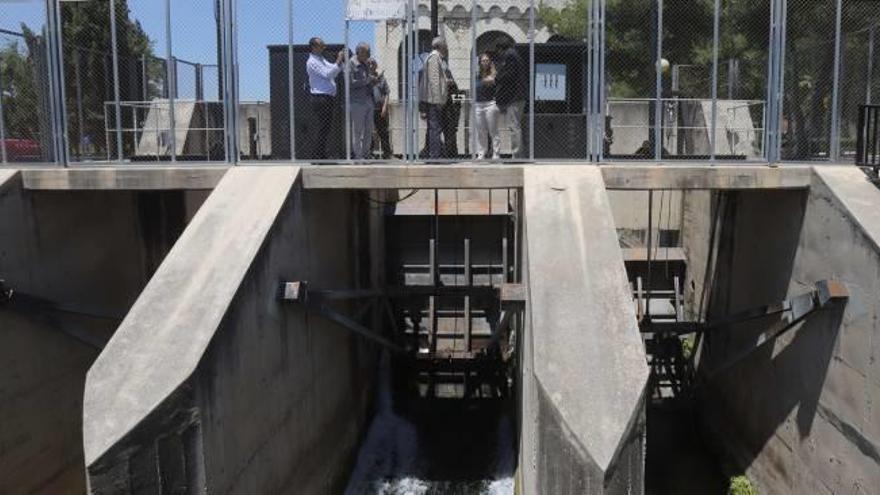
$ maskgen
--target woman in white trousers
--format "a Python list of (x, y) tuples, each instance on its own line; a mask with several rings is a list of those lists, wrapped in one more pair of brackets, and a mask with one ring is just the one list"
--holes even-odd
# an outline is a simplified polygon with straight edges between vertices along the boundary
[[(475, 118), (476, 158), (480, 160), (490, 158), (498, 158), (500, 150), (500, 138), (498, 128), (499, 111), (495, 101), (495, 80), (496, 70), (493, 62), (487, 53), (482, 53), (479, 59), (479, 74), (476, 82), (475, 95)], [(487, 152), (487, 146), (491, 142), (491, 150)]]

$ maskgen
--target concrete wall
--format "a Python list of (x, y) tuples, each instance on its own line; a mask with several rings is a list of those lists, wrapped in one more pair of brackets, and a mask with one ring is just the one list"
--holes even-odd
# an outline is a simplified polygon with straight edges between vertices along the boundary
[[(76, 312), (102, 315), (90, 317), (67, 312), (26, 310), (16, 303), (0, 307), (0, 403), (0, 493), (84, 493), (85, 477), (82, 449), (82, 397), (86, 371), (164, 256), (186, 223), (184, 192), (80, 191), (25, 191), (17, 173), (0, 190), (0, 276), (14, 291), (50, 300)], [(189, 207), (198, 207), (195, 195)]]
[(804, 293), (819, 279), (835, 278), (845, 283), (851, 295), (845, 307), (813, 314), (791, 332), (712, 378), (711, 370), (741, 350), (753, 347), (759, 332), (769, 321), (757, 321), (725, 328), (706, 342), (698, 371), (704, 382), (699, 403), (705, 428), (725, 454), (747, 472), (762, 493), (875, 493), (880, 484), (880, 332), (877, 321), (880, 314), (880, 223), (876, 214), (880, 193), (855, 167), (816, 167), (809, 193), (794, 191), (735, 192), (730, 199), (722, 232), (717, 282), (709, 309), (712, 318)]
[(230, 171), (208, 200), (143, 293), (110, 344), (89, 372), (85, 396), (85, 447), (91, 488), (96, 493), (147, 486), (191, 492), (238, 493), (330, 493), (344, 488), (351, 458), (366, 420), (372, 387), (376, 350), (359, 337), (292, 304), (278, 302), (276, 291), (281, 280), (307, 280), (315, 288), (351, 288), (365, 276), (357, 254), (365, 251), (366, 237), (355, 238), (355, 232), (367, 232), (367, 226), (355, 227), (367, 204), (346, 192), (302, 191), (297, 167), (239, 167)]
[(720, 192), (715, 192), (708, 190), (690, 190), (682, 192), (682, 213), (681, 244), (685, 254), (687, 270), (684, 286), (684, 297), (685, 319), (689, 321), (702, 321), (708, 300), (708, 294), (704, 294), (707, 279), (710, 275), (713, 266), (711, 258), (712, 240), (712, 226), (715, 221), (716, 206)]
[(639, 493), (643, 491), (643, 446), (645, 397), (648, 369), (626, 278), (625, 268), (601, 171), (593, 167), (548, 166), (524, 170), (525, 252), (524, 268), (528, 290), (526, 333), (522, 338), (522, 426), (520, 453), (521, 487), (523, 493)]
[[(622, 247), (647, 247), (647, 232), (649, 224), (649, 191), (624, 191), (618, 190), (607, 192), (613, 216), (614, 224), (620, 238)], [(651, 201), (652, 207), (651, 212), (652, 242), (656, 247), (660, 230), (669, 231), (679, 231), (682, 227), (683, 204), (682, 200), (683, 192), (674, 190), (668, 191), (654, 191)]]

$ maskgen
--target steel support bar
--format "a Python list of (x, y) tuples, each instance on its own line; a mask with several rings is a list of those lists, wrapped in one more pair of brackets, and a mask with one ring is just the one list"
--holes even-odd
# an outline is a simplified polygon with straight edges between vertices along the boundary
[(397, 344), (366, 327), (334, 310), (324, 305), (320, 305), (309, 309), (313, 309), (319, 314), (325, 318), (334, 322), (353, 332), (358, 334), (394, 352), (403, 353), (404, 349)]
[(875, 43), (876, 31), (878, 24), (874, 24), (869, 28), (868, 42), (867, 67), (866, 71), (867, 75), (866, 90), (866, 98), (865, 103), (869, 105), (872, 103), (873, 78), (875, 49)]
[(711, 369), (706, 376), (706, 380), (710, 380), (725, 370), (747, 358), (768, 344), (772, 342), (793, 328), (808, 315), (817, 309), (812, 306), (809, 312), (801, 314), (799, 318), (785, 319), (781, 320), (776, 324), (759, 334), (757, 342), (753, 346), (736, 353), (731, 357)]
[(840, 95), (840, 74), (842, 62), (841, 46), (842, 38), (842, 0), (836, 0), (835, 25), (835, 34), (834, 57), (832, 92), (830, 137), (830, 148), (829, 152), (831, 161), (836, 162), (840, 160)]
[(770, 316), (783, 315), (782, 321), (789, 323), (795, 322), (800, 320), (811, 312), (827, 307), (837, 301), (843, 301), (849, 298), (848, 291), (845, 285), (835, 280), (823, 280), (815, 283), (815, 289), (809, 292), (795, 296), (781, 302), (757, 307), (736, 313), (717, 320), (704, 323), (696, 322), (657, 322), (645, 324), (641, 329), (642, 333), (675, 333), (679, 334), (696, 333), (711, 333), (732, 325), (743, 323)]
[(5, 124), (3, 104), (3, 91), (2, 71), (0, 71), (0, 163), (7, 164), (6, 136), (5, 131)]
[(61, 15), (62, 4), (55, 0), (46, 0), (47, 26), (46, 25), (47, 41), (46, 55), (48, 73), (49, 111), (51, 126), (51, 141), (52, 155), (51, 159), (65, 166), (69, 163), (68, 148), (68, 139), (64, 68), (62, 55), (63, 49)]
[(478, 20), (477, 11), (477, 0), (471, 0), (471, 11), (470, 16), (471, 30), (471, 34), (470, 89), (470, 110), (469, 115), (470, 125), (468, 126), (470, 136), (468, 140), (469, 144), (469, 156), (476, 158), (477, 154), (477, 146), (479, 138), (476, 131), (476, 96), (477, 80), (479, 77), (479, 60), (480, 54), (477, 50), (477, 24)]
[(432, 296), (456, 298), (461, 297), (488, 298), (499, 299), (503, 302), (520, 302), (524, 301), (525, 288), (520, 284), (505, 284), (500, 287), (484, 286), (449, 286), (419, 285), (390, 287), (383, 289), (308, 289), (306, 282), (282, 282), (278, 290), (278, 298), (283, 301), (300, 302), (333, 301), (372, 298), (378, 297), (387, 298), (428, 297)]
[(218, 69), (223, 73), (224, 117), (225, 162), (236, 164), (240, 157), (238, 137), (238, 108), (239, 94), (238, 90), (237, 33), (237, 24), (235, 20), (235, 15), (237, 8), (237, 0), (221, 0), (221, 57), (223, 62)]
[(344, 70), (344, 120), (345, 130), (344, 134), (345, 138), (345, 160), (352, 160), (351, 123), (350, 74), (350, 68), (351, 68), (349, 51), (350, 41), (350, 21), (346, 17), (344, 27), (344, 61), (345, 65)]
[(294, 102), (295, 96), (295, 86), (293, 64), (294, 66), (294, 31), (293, 27), (294, 19), (294, 15), (293, 0), (286, 0), (287, 6), (288, 44), (287, 48), (288, 64), (287, 76), (288, 82), (288, 101), (289, 123), (290, 157), (292, 161), (296, 159), (295, 106)]
[[(172, 33), (171, 0), (165, 0), (165, 24), (166, 44), (165, 48), (166, 52), (166, 79), (169, 119), (169, 135), (170, 157), (171, 162), (176, 162), (176, 125), (175, 118), (176, 78), (176, 64), (174, 60), (173, 54)], [(157, 116), (157, 127), (161, 113), (160, 111)]]
[[(710, 160), (714, 166), (716, 160), (717, 148), (717, 137), (718, 99), (717, 90), (718, 82), (720, 23), (720, 0), (714, 0), (713, 33), (713, 47), (711, 83), (711, 97), (712, 101), (711, 105), (710, 142)], [(728, 73), (728, 78), (732, 78), (732, 74)]]
[(662, 134), (663, 130), (662, 93), (663, 78), (662, 57), (663, 11), (663, 0), (657, 0), (655, 5), (656, 11), (656, 37), (655, 98), (654, 115), (655, 113), (654, 126), (654, 154), (656, 160), (662, 160), (663, 138)]
[(113, 77), (113, 84), (114, 106), (115, 116), (114, 120), (115, 132), (115, 139), (117, 155), (117, 160), (121, 161), (124, 159), (123, 150), (122, 122), (121, 113), (119, 78), (118, 48), (117, 41), (117, 24), (115, 4), (115, 0), (108, 0), (109, 4), (111, 46), (111, 54)]
[[(535, 19), (535, 0), (529, 0), (529, 24), (528, 31), (529, 53), (529, 149), (528, 161), (534, 161), (535, 155), (535, 129), (534, 129), (535, 115), (535, 47), (534, 49), (536, 28)], [(516, 159), (520, 157), (512, 157)]]

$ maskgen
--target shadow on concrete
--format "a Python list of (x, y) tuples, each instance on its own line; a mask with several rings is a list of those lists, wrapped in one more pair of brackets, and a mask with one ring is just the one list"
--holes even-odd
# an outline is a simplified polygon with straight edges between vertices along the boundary
[[(817, 409), (819, 398), (830, 364), (843, 315), (842, 307), (835, 307), (810, 314), (777, 340), (756, 349), (761, 333), (779, 320), (776, 315), (720, 328), (707, 337), (700, 358), (697, 395), (701, 422), (715, 436), (714, 450), (740, 468), (748, 468), (776, 433), (784, 437), (788, 430), (780, 428), (796, 408), (797, 433), (802, 437), (809, 434)], [(793, 280), (793, 271), (806, 209), (807, 193), (802, 191), (758, 191), (734, 193), (724, 222), (718, 272), (709, 307), (710, 320), (748, 309), (779, 302), (812, 289), (813, 280)], [(756, 351), (712, 377), (713, 370), (741, 352), (749, 349)]]

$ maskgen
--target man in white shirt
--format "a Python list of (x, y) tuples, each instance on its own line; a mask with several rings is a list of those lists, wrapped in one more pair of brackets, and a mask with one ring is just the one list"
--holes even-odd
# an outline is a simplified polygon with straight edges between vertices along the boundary
[(322, 38), (314, 37), (309, 40), (309, 44), (311, 52), (306, 65), (310, 89), (311, 123), (310, 127), (314, 130), (311, 139), (313, 147), (311, 159), (328, 159), (327, 144), (333, 119), (334, 103), (337, 92), (336, 78), (343, 68), (344, 56), (344, 51), (340, 51), (337, 55), (335, 64), (323, 57), (326, 46)]

